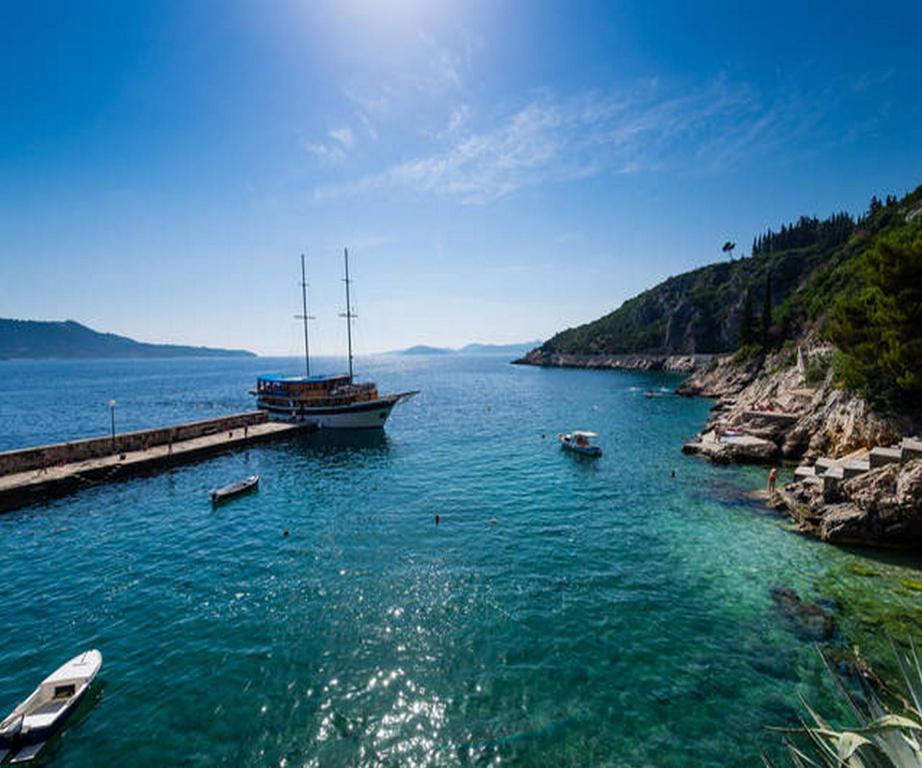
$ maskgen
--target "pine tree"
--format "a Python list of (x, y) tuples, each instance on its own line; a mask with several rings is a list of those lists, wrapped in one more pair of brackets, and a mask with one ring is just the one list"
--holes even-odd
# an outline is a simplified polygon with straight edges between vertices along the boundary
[(846, 383), (869, 398), (875, 405), (910, 414), (922, 414), (922, 336), (918, 333), (922, 323), (922, 224), (880, 238), (866, 254), (863, 272), (864, 290), (845, 298), (835, 307), (831, 329), (832, 337), (843, 353), (842, 372)]

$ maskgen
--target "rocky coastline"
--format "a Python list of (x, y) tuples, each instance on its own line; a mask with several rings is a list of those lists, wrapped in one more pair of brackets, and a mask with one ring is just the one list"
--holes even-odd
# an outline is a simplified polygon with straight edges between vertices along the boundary
[(531, 351), (521, 358), (514, 360), (512, 364), (546, 367), (596, 369), (621, 370), (661, 371), (688, 374), (707, 367), (715, 356), (711, 354), (603, 354), (595, 355), (548, 352), (539, 348)]
[(917, 427), (910, 420), (875, 412), (864, 399), (835, 385), (831, 362), (836, 350), (820, 340), (808, 337), (797, 347), (743, 361), (728, 355), (716, 357), (707, 368), (698, 368), (677, 388), (677, 394), (717, 398), (704, 429), (682, 449), (685, 453), (699, 455), (719, 463), (743, 463), (771, 465), (794, 461), (801, 463), (794, 482), (779, 490), (771, 499), (772, 506), (790, 515), (801, 531), (832, 543), (881, 547), (914, 548), (922, 547), (922, 460), (899, 460), (878, 468), (870, 459), (872, 453), (891, 456), (905, 436), (913, 434)]
[(768, 503), (791, 516), (802, 532), (836, 544), (915, 549), (922, 547), (922, 459), (871, 468), (868, 456), (878, 446), (895, 446), (919, 429), (911, 420), (878, 413), (862, 398), (835, 385), (832, 362), (836, 349), (815, 336), (806, 336), (799, 345), (744, 360), (733, 354), (627, 354), (579, 355), (533, 350), (513, 363), (546, 367), (674, 372), (688, 375), (675, 391), (678, 395), (716, 399), (703, 430), (682, 448), (684, 453), (701, 456), (717, 463), (774, 465), (801, 462), (795, 482), (777, 490)]
[(676, 391), (681, 395), (717, 398), (706, 424), (699, 437), (686, 445), (684, 450), (726, 462), (812, 461), (822, 456), (839, 458), (855, 451), (896, 442), (913, 428), (911, 422), (875, 412), (865, 400), (835, 385), (831, 362), (836, 350), (827, 344), (808, 340), (800, 346), (742, 362), (730, 356), (719, 357), (708, 369), (695, 371)]
[(922, 458), (902, 463), (891, 463), (851, 478), (829, 483), (812, 482), (809, 477), (794, 482), (779, 490), (772, 500), (772, 506), (788, 513), (798, 524), (799, 530), (831, 543), (901, 549), (917, 549), (922, 543)]

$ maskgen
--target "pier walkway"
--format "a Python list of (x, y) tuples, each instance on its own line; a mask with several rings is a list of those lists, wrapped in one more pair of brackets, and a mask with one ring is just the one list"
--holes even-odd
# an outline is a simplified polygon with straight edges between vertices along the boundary
[[(0, 513), (36, 502), (72, 493), (89, 486), (121, 479), (191, 462), (201, 458), (306, 431), (313, 431), (312, 427), (279, 422), (267, 421), (264, 413), (255, 412), (164, 428), (116, 435), (116, 451), (124, 445), (126, 449), (116, 453), (111, 452), (112, 439), (108, 437), (0, 453), (0, 471), (6, 468), (7, 474), (0, 474)], [(45, 457), (63, 454), (79, 457), (82, 453), (88, 457), (48, 464)], [(99, 455), (101, 443), (110, 445), (108, 454)], [(181, 434), (185, 439), (172, 439)]]

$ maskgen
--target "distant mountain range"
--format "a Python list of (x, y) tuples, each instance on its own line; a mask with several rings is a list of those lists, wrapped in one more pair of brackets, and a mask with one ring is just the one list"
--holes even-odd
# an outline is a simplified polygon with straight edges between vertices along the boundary
[(472, 343), (459, 348), (450, 348), (425, 345), (417, 345), (401, 350), (394, 351), (386, 354), (409, 355), (438, 355), (473, 354), (521, 355), (541, 344), (541, 340), (510, 344), (492, 344)]
[(100, 333), (74, 321), (41, 321), (6, 319), (0, 318), (0, 358), (54, 358), (158, 358), (181, 357), (251, 357), (256, 355), (250, 351), (203, 347), (146, 343), (109, 333)]

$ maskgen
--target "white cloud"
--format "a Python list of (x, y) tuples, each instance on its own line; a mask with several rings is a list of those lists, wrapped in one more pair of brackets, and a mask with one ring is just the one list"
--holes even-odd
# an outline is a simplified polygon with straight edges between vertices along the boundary
[(331, 130), (329, 134), (330, 138), (337, 142), (346, 150), (352, 149), (354, 142), (353, 132), (349, 126), (344, 126), (337, 129)]
[(464, 104), (451, 111), (445, 131), (430, 136), (436, 145), (431, 151), (351, 181), (315, 189), (315, 199), (327, 199), (362, 194), (373, 190), (397, 188), (454, 199), (463, 204), (487, 204), (529, 186), (571, 180), (603, 174), (624, 174), (671, 169), (726, 170), (749, 156), (804, 137), (824, 119), (816, 110), (806, 110), (797, 95), (786, 91), (768, 106), (749, 86), (720, 79), (705, 86), (685, 91), (668, 90), (656, 81), (643, 82), (630, 90), (613, 93), (590, 90), (564, 99), (551, 94), (534, 95), (526, 104), (495, 119), (490, 127), (472, 130), (471, 109)]
[(345, 159), (345, 153), (341, 146), (331, 145), (307, 140), (303, 140), (300, 145), (308, 152), (316, 158), (323, 161), (338, 163)]
[(447, 133), (452, 134), (457, 132), (464, 124), (468, 122), (472, 114), (471, 108), (466, 104), (461, 104), (453, 110), (449, 118), (446, 129)]
[(301, 143), (303, 148), (316, 158), (322, 161), (336, 163), (342, 162), (346, 157), (348, 152), (352, 150), (355, 144), (355, 138), (351, 128), (347, 125), (328, 132), (329, 142), (316, 142), (304, 139)]

